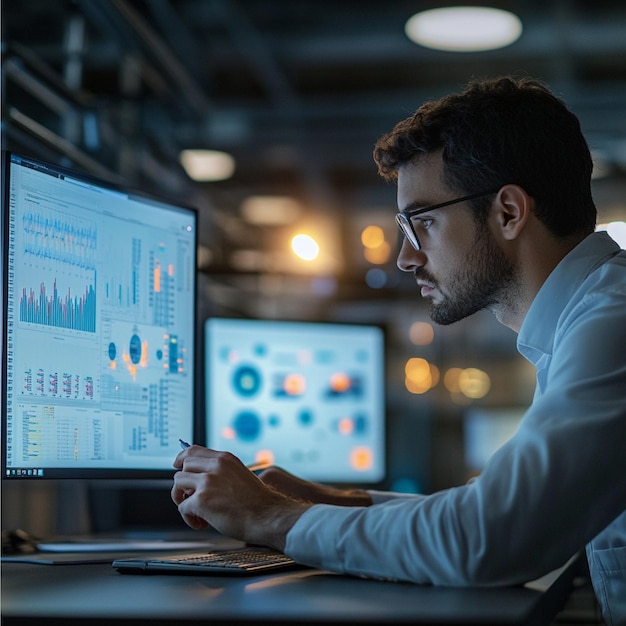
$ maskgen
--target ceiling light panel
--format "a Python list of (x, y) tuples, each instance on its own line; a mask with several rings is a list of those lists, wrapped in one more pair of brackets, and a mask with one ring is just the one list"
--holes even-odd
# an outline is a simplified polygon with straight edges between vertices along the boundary
[(405, 32), (412, 41), (426, 47), (438, 50), (461, 52), (492, 50), (509, 45), (518, 39), (522, 32), (522, 21), (515, 15), (507, 11), (484, 7), (448, 7), (424, 11), (412, 16), (405, 25)]

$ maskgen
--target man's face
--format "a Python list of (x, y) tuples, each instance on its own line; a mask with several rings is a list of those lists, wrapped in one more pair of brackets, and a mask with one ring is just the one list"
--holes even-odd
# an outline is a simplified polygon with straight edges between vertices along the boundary
[[(462, 319), (482, 309), (491, 309), (497, 316), (499, 306), (503, 305), (515, 281), (515, 268), (495, 241), (487, 223), (483, 227), (477, 224), (466, 202), (423, 213), (412, 219), (422, 248), (416, 251), (405, 239), (399, 254), (397, 264), (401, 270), (413, 273), (424, 297), (429, 300), (431, 318), (437, 323), (447, 325)], [(398, 179), (398, 210), (440, 203), (462, 195), (449, 190), (443, 181), (443, 164), (440, 153), (424, 156), (417, 163), (407, 163), (400, 168)]]

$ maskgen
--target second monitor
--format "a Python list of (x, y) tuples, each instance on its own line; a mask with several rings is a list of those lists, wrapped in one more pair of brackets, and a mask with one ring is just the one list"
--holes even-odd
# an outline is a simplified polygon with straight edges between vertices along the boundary
[(382, 329), (375, 326), (239, 319), (211, 318), (205, 322), (206, 360), (206, 399), (207, 441), (209, 447), (232, 452), (246, 463), (269, 462), (307, 479), (331, 483), (378, 483), (384, 478), (385, 464), (384, 337)]

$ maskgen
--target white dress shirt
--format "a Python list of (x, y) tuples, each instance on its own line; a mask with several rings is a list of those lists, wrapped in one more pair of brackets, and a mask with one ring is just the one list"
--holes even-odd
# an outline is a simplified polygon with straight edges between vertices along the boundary
[(528, 312), (518, 337), (518, 351), (534, 364), (537, 370), (536, 394), (515, 435), (493, 455), (481, 475), (472, 483), (427, 495), (409, 495), (370, 491), (374, 504), (369, 507), (314, 506), (304, 513), (287, 535), (285, 552), (301, 562), (325, 569), (357, 575), (451, 586), (520, 584), (539, 577), (565, 563), (586, 545), (593, 583), (607, 624), (626, 624), (626, 253), (605, 233), (592, 233), (562, 260), (542, 286)]

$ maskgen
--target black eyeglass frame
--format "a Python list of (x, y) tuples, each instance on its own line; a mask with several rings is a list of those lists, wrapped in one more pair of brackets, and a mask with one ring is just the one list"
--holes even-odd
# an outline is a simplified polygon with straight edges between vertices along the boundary
[(410, 209), (398, 212), (395, 216), (396, 223), (405, 237), (416, 251), (421, 249), (419, 239), (412, 222), (412, 218), (420, 214), (426, 213), (430, 211), (442, 208), (488, 195), (494, 194), (498, 192), (500, 188), (494, 190), (472, 194), (444, 202), (424, 207)]

